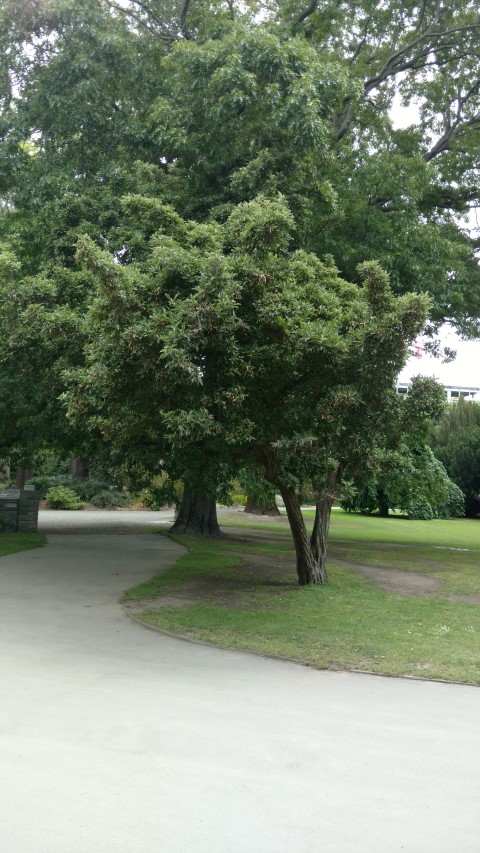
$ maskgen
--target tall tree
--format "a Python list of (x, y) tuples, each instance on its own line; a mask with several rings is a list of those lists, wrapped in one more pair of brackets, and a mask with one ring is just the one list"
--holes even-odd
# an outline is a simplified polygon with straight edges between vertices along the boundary
[[(343, 471), (363, 457), (379, 426), (389, 414), (394, 378), (406, 355), (406, 346), (426, 321), (427, 300), (419, 295), (392, 296), (386, 275), (373, 263), (360, 269), (361, 287), (343, 281), (331, 259), (322, 262), (313, 254), (290, 247), (297, 226), (285, 199), (258, 198), (235, 207), (224, 226), (183, 220), (170, 208), (137, 198), (124, 200), (137, 215), (155, 212), (157, 227), (140, 259), (123, 266), (86, 236), (79, 244), (79, 256), (99, 287), (86, 320), (89, 338), (86, 367), (68, 373), (70, 417), (91, 431), (99, 430), (105, 440), (117, 446), (153, 446), (163, 468), (175, 478), (184, 464), (190, 472), (194, 458), (203, 460), (204, 486), (215, 485), (220, 465), (257, 463), (284, 498), (297, 554), (297, 570), (300, 584), (326, 582), (326, 542), (331, 506)], [(312, 538), (308, 538), (297, 495), (299, 482), (312, 479), (317, 497), (316, 518)]]

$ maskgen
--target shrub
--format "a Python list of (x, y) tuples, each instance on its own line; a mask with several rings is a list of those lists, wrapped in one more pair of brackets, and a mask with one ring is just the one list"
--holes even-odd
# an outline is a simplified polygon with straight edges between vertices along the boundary
[(35, 485), (39, 491), (42, 498), (46, 498), (46, 494), (51, 488), (60, 487), (65, 487), (74, 492), (81, 501), (86, 502), (90, 502), (95, 495), (105, 492), (114, 492), (119, 495), (110, 485), (98, 479), (92, 478), (81, 478), (66, 474), (58, 474), (54, 475), (42, 475), (33, 477), (29, 480), (29, 484)]
[(40, 494), (41, 499), (45, 499), (47, 492), (52, 488), (58, 486), (70, 486), (70, 481), (72, 478), (68, 475), (40, 475), (31, 478), (28, 482), (29, 485), (35, 485), (37, 490)]
[(420, 497), (412, 500), (407, 508), (408, 517), (413, 520), (430, 520), (435, 517), (431, 504), (425, 499)]
[(465, 517), (465, 499), (461, 490), (457, 485), (450, 481), (446, 503), (439, 507), (436, 514), (438, 518)]
[(124, 494), (112, 489), (105, 489), (98, 492), (91, 497), (90, 501), (96, 508), (111, 509), (127, 506), (129, 502)]
[(72, 489), (60, 485), (50, 488), (46, 493), (45, 498), (50, 508), (54, 509), (69, 510), (73, 510), (82, 509), (83, 505), (78, 496)]
[(149, 509), (154, 510), (159, 510), (166, 506), (178, 505), (181, 501), (183, 493), (183, 485), (181, 481), (173, 481), (166, 475), (160, 475), (155, 477), (149, 487), (140, 492), (138, 496), (139, 500)]
[(231, 497), (232, 503), (235, 505), (246, 506), (247, 502), (247, 496), (243, 494), (232, 494)]
[(75, 482), (71, 486), (80, 498), (84, 501), (93, 503), (93, 497), (98, 494), (109, 491), (114, 491), (112, 487), (108, 484), (100, 480), (93, 478), (74, 478)]

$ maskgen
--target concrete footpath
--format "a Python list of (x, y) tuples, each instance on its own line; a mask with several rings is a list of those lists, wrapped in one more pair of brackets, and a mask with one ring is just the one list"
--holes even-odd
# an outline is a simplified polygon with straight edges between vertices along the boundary
[(295, 665), (186, 643), (150, 632), (125, 617), (117, 601), (124, 589), (171, 565), (182, 549), (165, 537), (131, 532), (123, 535), (99, 533), (49, 534), (47, 547), (0, 559), (0, 849), (6, 853), (301, 853), (478, 853), (480, 849), (480, 689), (468, 687), (316, 671)]

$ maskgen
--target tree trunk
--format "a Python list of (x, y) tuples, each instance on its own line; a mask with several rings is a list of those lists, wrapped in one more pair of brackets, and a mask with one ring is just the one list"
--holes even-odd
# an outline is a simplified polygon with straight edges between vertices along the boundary
[(281, 487), (280, 490), (285, 504), (296, 552), (296, 565), (299, 584), (306, 585), (322, 583), (326, 583), (326, 575), (321, 569), (312, 548), (312, 545), (307, 532), (298, 497), (291, 487)]
[(247, 496), (247, 503), (245, 507), (245, 512), (257, 515), (278, 516), (280, 515), (280, 511), (277, 506), (274, 500), (264, 503), (258, 502), (253, 498)]
[(69, 471), (70, 475), (80, 478), (87, 478), (89, 473), (89, 462), (77, 456), (71, 456), (69, 462)]
[(221, 538), (221, 532), (218, 524), (216, 510), (216, 503), (214, 498), (195, 488), (185, 486), (184, 492), (179, 512), (174, 524), (171, 529), (172, 533), (193, 535), (214, 538)]
[(329, 495), (325, 494), (316, 504), (316, 511), (314, 525), (311, 538), (311, 544), (312, 550), (317, 566), (317, 570), (319, 578), (318, 583), (327, 583), (328, 579), (326, 560), (327, 554), (327, 544), (333, 498)]
[(377, 491), (377, 497), (379, 508), (379, 515), (382, 517), (389, 517), (389, 509), (388, 496), (380, 487)]
[(22, 490), (27, 482), (33, 475), (32, 469), (24, 468), (16, 468), (16, 489)]

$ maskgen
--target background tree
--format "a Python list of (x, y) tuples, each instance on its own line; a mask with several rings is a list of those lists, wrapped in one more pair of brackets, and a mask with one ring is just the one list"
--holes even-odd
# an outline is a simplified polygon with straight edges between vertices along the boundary
[(424, 519), (458, 517), (465, 515), (465, 502), (461, 490), (448, 476), (444, 467), (434, 455), (428, 446), (412, 449), (404, 446), (395, 451), (383, 451), (376, 462), (377, 472), (367, 480), (357, 480), (357, 493), (342, 502), (342, 507), (347, 510), (370, 514), (377, 512), (382, 516), (388, 516), (389, 509), (397, 509), (406, 514), (412, 519)]
[(478, 517), (480, 510), (480, 404), (473, 401), (467, 402), (460, 398), (458, 402), (448, 406), (435, 434), (433, 444), (434, 452), (443, 463), (449, 475), (461, 490), (465, 498), (466, 516), (473, 518)]
[(383, 430), (377, 431), (375, 448), (371, 456), (365, 456), (364, 463), (355, 474), (353, 482), (355, 490), (342, 502), (345, 510), (369, 513), (376, 512), (386, 517), (391, 509), (399, 509), (413, 518), (425, 518), (457, 516), (465, 514), (463, 496), (448, 476), (443, 465), (435, 457), (430, 447), (433, 429), (445, 410), (446, 404), (443, 387), (433, 379), (417, 376), (412, 379), (408, 396), (397, 395), (392, 401), (388, 420), (384, 421)]
[(275, 489), (271, 484), (267, 482), (261, 469), (257, 466), (252, 466), (242, 470), (239, 475), (239, 481), (246, 494), (247, 498), (245, 506), (245, 512), (257, 515), (280, 516), (280, 511), (276, 502), (276, 496)]
[[(279, 3), (280, 12), (265, 9), (266, 20), (261, 23), (240, 19), (214, 39), (176, 43), (165, 62), (165, 80), (175, 77), (151, 108), (152, 132), (165, 159), (171, 200), (183, 215), (197, 218), (228, 215), (229, 205), (251, 198), (271, 187), (284, 193), (297, 217), (304, 213), (299, 237), (303, 245), (321, 255), (331, 252), (343, 274), (355, 281), (357, 263), (376, 257), (389, 273), (395, 293), (423, 287), (432, 294), (432, 329), (448, 319), (469, 334), (475, 331), (479, 314), (479, 275), (475, 252), (477, 245), (458, 218), (478, 203), (475, 132), (480, 114), (478, 75), (479, 27), (474, 4), (431, 2), (401, 5), (394, 0), (379, 7), (367, 1), (359, 4), (313, 3), (305, 10), (295, 3)], [(405, 130), (395, 130), (389, 113), (400, 97), (422, 105), (418, 122)]]

